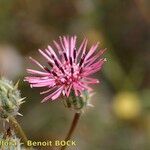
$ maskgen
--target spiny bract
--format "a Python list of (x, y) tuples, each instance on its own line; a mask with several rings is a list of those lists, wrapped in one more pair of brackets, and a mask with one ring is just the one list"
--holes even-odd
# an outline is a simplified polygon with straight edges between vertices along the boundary
[(20, 91), (18, 89), (18, 83), (19, 83), (18, 81), (15, 85), (11, 82), (13, 81), (10, 81), (4, 78), (1, 78), (0, 81), (0, 116), (1, 118), (5, 118), (5, 119), (13, 116), (20, 115), (22, 115), (18, 112), (21, 104), (25, 102), (23, 100), (26, 98), (21, 98), (20, 93)]

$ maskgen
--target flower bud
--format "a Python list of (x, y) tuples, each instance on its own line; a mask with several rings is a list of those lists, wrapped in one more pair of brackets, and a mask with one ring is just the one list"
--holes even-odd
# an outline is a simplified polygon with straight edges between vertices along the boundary
[(19, 83), (18, 81), (15, 85), (10, 81), (4, 78), (1, 78), (0, 81), (0, 117), (3, 118), (7, 119), (7, 118), (18, 115), (22, 115), (18, 112), (21, 104), (25, 102), (23, 100), (26, 98), (21, 98), (20, 93), (20, 91), (18, 89), (18, 83)]
[(79, 113), (83, 111), (84, 111), (87, 106), (93, 106), (89, 103), (90, 95), (88, 91), (83, 91), (81, 95), (82, 96), (75, 96), (74, 92), (71, 93), (69, 97), (64, 97), (65, 102), (65, 106), (78, 112)]
[(18, 139), (13, 131), (11, 131), (11, 135), (7, 135), (2, 133), (1, 135), (0, 133), (0, 149), (5, 150), (24, 150), (26, 149), (22, 147), (22, 144), (19, 138)]

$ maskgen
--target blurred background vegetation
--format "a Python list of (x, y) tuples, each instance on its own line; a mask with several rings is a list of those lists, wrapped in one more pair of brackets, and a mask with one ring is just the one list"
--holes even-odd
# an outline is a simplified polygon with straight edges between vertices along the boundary
[[(90, 101), (95, 107), (87, 110), (82, 117), (73, 139), (77, 141), (77, 147), (69, 147), (70, 150), (150, 150), (150, 50), (150, 17), (149, 0), (127, 0), (123, 1), (119, 0), (32, 0), (0, 0), (0, 74), (15, 81), (21, 79), (20, 87), (23, 96), (26, 96), (26, 102), (19, 111), (25, 116), (17, 118), (25, 130), (29, 138), (33, 140), (54, 140), (63, 139), (66, 133), (74, 113), (64, 108), (62, 101), (52, 102), (41, 104), (42, 97), (37, 89), (30, 89), (29, 85), (22, 81), (26, 73), (25, 68), (35, 68), (28, 59), (28, 56), (32, 56), (37, 59), (43, 61), (37, 51), (38, 48), (45, 48), (53, 39), (57, 39), (61, 35), (78, 35), (78, 41), (81, 42), (81, 39), (85, 36), (89, 38), (90, 43), (100, 41), (101, 48), (108, 48), (105, 56), (108, 60), (104, 66), (103, 70), (95, 76), (101, 80), (101, 85), (95, 86), (95, 94)], [(42, 150), (45, 148), (37, 148)], [(49, 150), (52, 148), (46, 148)]]

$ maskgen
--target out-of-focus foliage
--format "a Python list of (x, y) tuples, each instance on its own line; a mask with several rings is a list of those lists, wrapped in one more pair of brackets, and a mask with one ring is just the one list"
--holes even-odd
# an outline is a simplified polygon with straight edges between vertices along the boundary
[[(103, 69), (103, 73), (97, 75), (102, 81), (101, 85), (96, 86), (95, 94), (91, 100), (92, 104), (96, 107), (88, 109), (83, 116), (74, 137), (77, 142), (77, 149), (84, 150), (146, 150), (150, 150), (150, 85), (150, 55), (149, 51), (150, 47), (150, 31), (149, 27), (150, 23), (149, 0), (128, 0), (124, 1), (116, 0), (41, 0), (0, 0), (0, 47), (5, 44), (17, 48), (13, 51), (15, 58), (5, 52), (5, 62), (0, 60), (0, 70), (1, 74), (9, 74), (10, 78), (18, 79), (18, 75), (10, 73), (22, 66), (22, 79), (25, 75), (25, 67), (32, 67), (27, 58), (30, 55), (40, 60), (37, 49), (44, 47), (60, 35), (73, 34), (77, 34), (79, 38), (88, 37), (91, 43), (99, 41), (101, 48), (108, 47), (105, 56), (108, 60)], [(41, 98), (37, 89), (30, 89), (26, 83), (22, 82), (22, 89), (24, 96), (28, 96), (22, 112), (25, 115), (21, 118), (18, 118), (29, 136), (30, 139), (39, 140), (48, 140), (63, 139), (66, 132), (73, 114), (64, 107), (61, 101), (46, 103), (48, 104), (40, 104)], [(7, 61), (13, 69), (3, 69)], [(0, 50), (0, 55), (4, 54), (4, 46)], [(24, 65), (17, 65), (24, 61)], [(76, 149), (70, 146), (70, 150)], [(18, 74), (21, 74), (19, 69)]]

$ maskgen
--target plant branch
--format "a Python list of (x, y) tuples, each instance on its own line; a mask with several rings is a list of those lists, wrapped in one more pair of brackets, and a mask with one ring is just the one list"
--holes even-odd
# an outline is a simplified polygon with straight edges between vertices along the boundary
[(27, 147), (27, 141), (28, 141), (27, 137), (24, 132), (20, 125), (14, 117), (11, 117), (9, 120), (9, 121), (18, 134), (20, 135), (21, 139), (26, 147)]
[[(75, 113), (71, 126), (67, 135), (65, 139), (65, 141), (66, 141), (70, 140), (71, 136), (72, 136), (77, 125), (80, 117), (81, 115), (81, 113)], [(60, 150), (65, 150), (66, 149), (66, 145), (64, 146), (62, 146)]]

